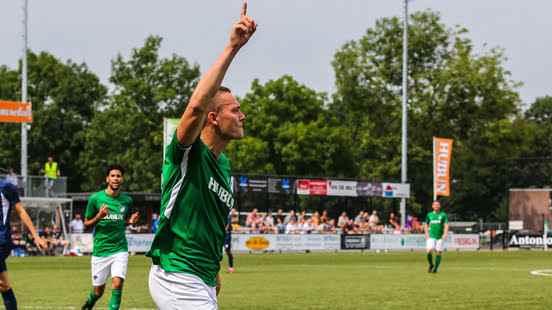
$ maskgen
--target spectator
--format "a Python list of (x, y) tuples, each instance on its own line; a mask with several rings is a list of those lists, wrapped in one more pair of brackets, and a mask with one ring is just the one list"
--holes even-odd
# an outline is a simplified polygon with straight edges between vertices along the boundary
[(301, 218), (302, 219), (306, 220), (307, 219), (306, 212), (305, 210), (302, 210), (298, 216), (298, 222), (301, 222)]
[(342, 227), (348, 224), (349, 219), (346, 212), (342, 212), (341, 216), (338, 219), (338, 221), (337, 226), (340, 228), (344, 228)]
[(71, 233), (83, 233), (84, 229), (84, 224), (79, 213), (76, 213), (73, 220), (70, 221), (69, 225)]
[(423, 227), (419, 220), (416, 216), (413, 216), (412, 219), (412, 232), (415, 233), (423, 233)]
[(399, 231), (400, 233), (400, 226), (398, 218), (392, 211), (389, 216), (389, 220), (388, 221), (389, 225), (395, 232)]
[(320, 226), (319, 230), (323, 233), (328, 233), (332, 232), (332, 226), (329, 222), (327, 218), (323, 218), (321, 223)]
[(364, 211), (359, 211), (358, 215), (355, 217), (354, 222), (355, 224), (360, 226), (364, 221)]
[(286, 226), (283, 222), (282, 218), (278, 217), (276, 219), (277, 223), (276, 225), (277, 233), (280, 234), (284, 234), (286, 231)]
[(250, 228), (252, 232), (254, 232), (258, 230), (260, 225), (262, 221), (262, 218), (259, 216), (258, 211), (255, 207), (248, 215), (246, 219), (246, 226)]
[(285, 221), (285, 215), (283, 213), (283, 209), (280, 208), (277, 210), (277, 214), (275, 215), (276, 223), (279, 218), (283, 224)]
[(296, 215), (295, 210), (291, 210), (285, 218), (284, 220), (284, 224), (286, 224), (286, 225), (293, 220), (296, 222), (298, 220)]
[(412, 226), (413, 216), (411, 215), (407, 215), (405, 223), (404, 230), (406, 232), (410, 232), (412, 230)]
[(55, 225), (54, 225), (52, 233), (52, 254), (55, 255), (65, 255), (67, 252), (67, 248), (69, 244), (69, 243), (66, 239), (65, 241), (64, 235), (62, 231), (59, 226)]
[(312, 224), (312, 231), (315, 232), (319, 232), (322, 230), (321, 226), (320, 215), (317, 210), (312, 216), (311, 218)]
[(274, 227), (274, 218), (271, 211), (268, 211), (267, 215), (265, 215), (263, 219), (263, 223), (267, 226), (272, 227)]
[(159, 223), (159, 216), (156, 212), (152, 213), (151, 229), (151, 233), (154, 233), (154, 235), (157, 231)]
[(17, 187), (19, 187), (18, 184), (18, 177), (13, 168), (9, 167), (11, 168), (8, 168), (8, 172), (6, 176), (5, 177), (5, 181)]
[(39, 235), (42, 239), (46, 241), (47, 245), (47, 246), (45, 250), (45, 254), (50, 256), (54, 254), (53, 252), (54, 246), (53, 233), (50, 228), (51, 227), (46, 226), (39, 234)]
[(285, 233), (288, 234), (294, 234), (298, 233), (299, 229), (299, 227), (295, 219), (296, 218), (291, 218), (289, 222), (287, 223)]
[(300, 220), (301, 228), (301, 233), (304, 234), (309, 234), (313, 231), (312, 220), (313, 219), (309, 219), (305, 220), (304, 218)]
[(55, 182), (60, 175), (59, 166), (58, 168), (58, 163), (54, 160), (52, 155), (48, 155), (48, 161), (45, 163), (44, 168), (44, 172), (46, 180), (46, 195), (49, 197), (53, 195), (53, 189)]
[(12, 250), (12, 255), (15, 256), (25, 256), (25, 248), (26, 242), (23, 237), (21, 233), (20, 234), (16, 226), (12, 226), (11, 235), (12, 242), (14, 246)]
[(348, 219), (346, 223), (342, 226), (342, 233), (345, 234), (356, 234), (357, 232), (356, 226), (353, 221), (354, 220)]
[(271, 211), (268, 211), (267, 215), (264, 216), (261, 223), (260, 232), (263, 233), (274, 233), (275, 231), (274, 223), (274, 219), (272, 215)]
[(33, 238), (30, 232), (29, 232), (23, 236), (23, 240), (25, 241), (25, 251), (27, 254), (28, 255), (32, 256), (36, 256), (40, 253), (41, 253), (37, 246), (36, 245), (33, 240)]
[(320, 222), (322, 223), (324, 220), (329, 221), (330, 219), (328, 213), (328, 211), (327, 210), (323, 210), (322, 215), (320, 217)]
[(380, 221), (379, 217), (376, 210), (374, 210), (373, 209), (372, 214), (369, 219), (369, 224), (372, 229), (374, 229), (379, 225)]

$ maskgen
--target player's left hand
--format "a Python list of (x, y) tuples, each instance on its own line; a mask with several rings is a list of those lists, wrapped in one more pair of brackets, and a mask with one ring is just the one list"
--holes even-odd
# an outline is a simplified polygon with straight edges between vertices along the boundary
[(43, 239), (42, 238), (37, 236), (37, 237), (34, 238), (34, 242), (39, 249), (42, 250), (46, 250), (48, 247), (47, 242)]
[(132, 214), (129, 220), (130, 225), (131, 224), (135, 224), (138, 221), (140, 214), (139, 212), (136, 212)]
[(216, 295), (218, 296), (221, 290), (222, 285), (221, 283), (221, 279), (219, 274), (217, 274), (216, 281)]
[(242, 7), (240, 16), (240, 20), (233, 25), (230, 36), (230, 45), (240, 48), (246, 44), (256, 31), (257, 25), (255, 21), (251, 17), (247, 15), (247, 0), (244, 0)]

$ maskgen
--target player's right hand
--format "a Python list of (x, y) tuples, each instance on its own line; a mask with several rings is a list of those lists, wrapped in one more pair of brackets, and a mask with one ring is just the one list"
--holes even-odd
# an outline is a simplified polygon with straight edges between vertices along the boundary
[(102, 205), (98, 213), (98, 217), (101, 219), (108, 215), (108, 209), (106, 205), (104, 205), (106, 204)]
[(34, 241), (37, 247), (41, 250), (46, 250), (48, 248), (47, 243), (45, 240), (38, 236), (34, 238)]
[(244, 0), (241, 12), (239, 21), (233, 25), (230, 37), (230, 45), (233, 47), (241, 47), (247, 43), (252, 36), (256, 30), (257, 26), (256, 22), (249, 16), (247, 14), (247, 0)]

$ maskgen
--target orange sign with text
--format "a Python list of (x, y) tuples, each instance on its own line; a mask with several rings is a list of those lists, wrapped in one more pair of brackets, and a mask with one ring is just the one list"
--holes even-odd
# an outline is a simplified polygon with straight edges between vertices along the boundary
[(450, 173), (452, 153), (453, 144), (453, 140), (451, 139), (440, 138), (434, 137), (434, 148), (433, 152), (434, 158), (434, 196), (450, 196)]
[(4, 101), (0, 101), (0, 122), (19, 123), (32, 123), (32, 104), (24, 102)]

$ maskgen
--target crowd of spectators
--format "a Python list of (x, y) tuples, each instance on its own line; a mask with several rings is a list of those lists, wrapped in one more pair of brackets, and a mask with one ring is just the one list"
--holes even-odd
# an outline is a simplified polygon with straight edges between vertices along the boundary
[(297, 213), (294, 209), (284, 214), (283, 209), (278, 209), (276, 213), (269, 211), (265, 213), (260, 213), (257, 208), (248, 213), (244, 222), (240, 220), (238, 212), (232, 208), (231, 215), (232, 230), (237, 233), (285, 234), (332, 234), (336, 233), (351, 234), (384, 233), (423, 233), (423, 226), (416, 216), (409, 215), (407, 216), (404, 229), (400, 227), (400, 218), (393, 212), (389, 214), (387, 221), (383, 221), (380, 217), (378, 211), (374, 210), (370, 212), (365, 210), (361, 211), (354, 217), (350, 218), (347, 212), (342, 212), (340, 216), (336, 219), (330, 217), (327, 210), (323, 210), (321, 214), (317, 211), (311, 214), (307, 214), (305, 210)]
[(54, 225), (50, 228), (49, 226), (39, 229), (39, 236), (45, 240), (47, 244), (47, 248), (45, 250), (41, 250), (36, 246), (30, 233), (28, 232), (21, 232), (17, 226), (12, 226), (12, 231), (11, 236), (14, 247), (12, 250), (14, 256), (39, 256), (37, 255), (45, 256), (64, 255), (68, 253), (69, 242), (64, 237), (63, 231), (61, 230), (59, 226)]

